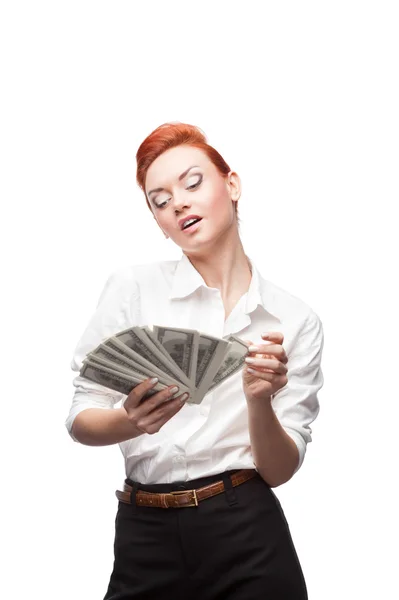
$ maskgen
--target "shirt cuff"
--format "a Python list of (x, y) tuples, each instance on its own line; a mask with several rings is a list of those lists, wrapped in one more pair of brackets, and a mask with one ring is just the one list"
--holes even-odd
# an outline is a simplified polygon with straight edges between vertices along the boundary
[[(96, 398), (92, 397), (88, 399), (87, 395), (83, 394), (82, 395), (81, 403), (71, 410), (65, 422), (65, 425), (70, 436), (75, 442), (79, 442), (72, 432), (73, 423), (77, 415), (83, 411), (90, 408), (109, 409), (114, 407), (113, 403), (108, 399), (110, 398), (105, 396), (101, 397), (97, 396)], [(75, 397), (75, 401), (79, 402), (79, 398)]]
[(297, 446), (299, 455), (299, 461), (297, 466), (294, 472), (294, 475), (300, 468), (304, 460), (306, 449), (307, 444), (303, 438), (300, 433), (293, 429), (288, 427), (283, 427), (284, 429), (289, 436), (293, 439)]

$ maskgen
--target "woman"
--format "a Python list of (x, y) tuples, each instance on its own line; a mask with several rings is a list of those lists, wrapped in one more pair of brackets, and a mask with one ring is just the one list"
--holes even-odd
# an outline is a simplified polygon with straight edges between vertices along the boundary
[[(307, 599), (305, 580), (281, 505), (272, 489), (289, 480), (302, 464), (311, 433), (310, 424), (317, 416), (319, 408), (317, 394), (324, 381), (320, 367), (323, 339), (322, 323), (314, 311), (299, 299), (264, 279), (245, 252), (239, 235), (237, 205), (240, 195), (240, 180), (197, 127), (180, 123), (166, 123), (148, 135), (137, 151), (137, 179), (158, 227), (182, 249), (181, 260), (136, 265), (118, 270), (109, 277), (96, 310), (75, 351), (71, 367), (78, 372), (86, 354), (106, 338), (130, 326), (152, 324), (191, 328), (220, 337), (233, 333), (250, 345), (245, 367), (206, 395), (199, 406), (172, 391), (172, 386), (140, 402), (154, 383), (149, 379), (134, 388), (127, 397), (78, 376), (73, 380), (76, 390), (66, 425), (73, 439), (87, 445), (120, 444), (126, 463), (125, 489), (116, 491), (119, 501), (115, 525), (114, 566), (104, 600), (176, 598), (210, 600)], [(269, 251), (270, 260), (275, 260), (276, 251)]]

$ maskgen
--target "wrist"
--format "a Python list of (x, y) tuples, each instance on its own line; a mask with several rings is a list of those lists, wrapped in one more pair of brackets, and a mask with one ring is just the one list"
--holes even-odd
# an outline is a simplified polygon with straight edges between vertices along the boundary
[(258, 407), (259, 405), (264, 406), (266, 406), (272, 409), (272, 407), (271, 403), (273, 399), (274, 395), (266, 395), (261, 398), (255, 397), (246, 394), (246, 398), (248, 406), (254, 407)]
[(251, 421), (255, 422), (259, 420), (264, 423), (269, 423), (275, 419), (275, 413), (273, 408), (271, 402), (272, 397), (267, 396), (260, 399), (258, 398), (247, 398), (248, 415)]
[(141, 430), (131, 421), (129, 417), (128, 412), (124, 406), (122, 405), (119, 409), (115, 409), (121, 411), (121, 416), (122, 420), (126, 423), (126, 427), (130, 429), (130, 439), (132, 439), (140, 436), (146, 433), (142, 430)]

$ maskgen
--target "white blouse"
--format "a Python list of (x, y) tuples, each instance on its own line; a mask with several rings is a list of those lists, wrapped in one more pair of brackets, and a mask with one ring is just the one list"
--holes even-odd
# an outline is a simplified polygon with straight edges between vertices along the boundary
[[(225, 310), (219, 289), (209, 287), (184, 253), (179, 261), (164, 261), (121, 268), (111, 273), (100, 296), (97, 307), (76, 347), (71, 364), (73, 371), (79, 372), (86, 354), (111, 335), (132, 326), (160, 325), (194, 329), (219, 337), (232, 333), (255, 344), (263, 343), (261, 333), (269, 331), (281, 331), (284, 336), (283, 346), (288, 358), (288, 383), (272, 398), (272, 406), (281, 425), (297, 445), (299, 452), (298, 471), (304, 459), (307, 443), (311, 441), (311, 424), (319, 413), (318, 393), (324, 382), (320, 364), (324, 341), (322, 324), (317, 314), (304, 302), (262, 277), (251, 258), (247, 256), (252, 266), (252, 279), (248, 290), (240, 299), (225, 322)], [(119, 444), (125, 460), (126, 477), (142, 483), (166, 483), (189, 480), (220, 473), (229, 469), (255, 468), (251, 451), (247, 417), (247, 406), (242, 384), (242, 371), (240, 370), (207, 394), (199, 405), (187, 404), (155, 434), (145, 434)], [(88, 408), (113, 408), (117, 402), (123, 403), (127, 396), (85, 379), (78, 374), (73, 381), (75, 392), (65, 425), (72, 438), (76, 441), (71, 431), (75, 415)]]

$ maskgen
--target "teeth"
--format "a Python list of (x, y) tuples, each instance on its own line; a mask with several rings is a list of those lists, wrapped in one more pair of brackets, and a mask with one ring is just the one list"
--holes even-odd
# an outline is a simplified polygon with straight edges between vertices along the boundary
[(192, 219), (190, 219), (185, 222), (184, 221), (183, 228), (183, 229), (190, 224), (193, 224), (191, 223), (198, 221), (196, 220), (200, 220), (196, 218)]

